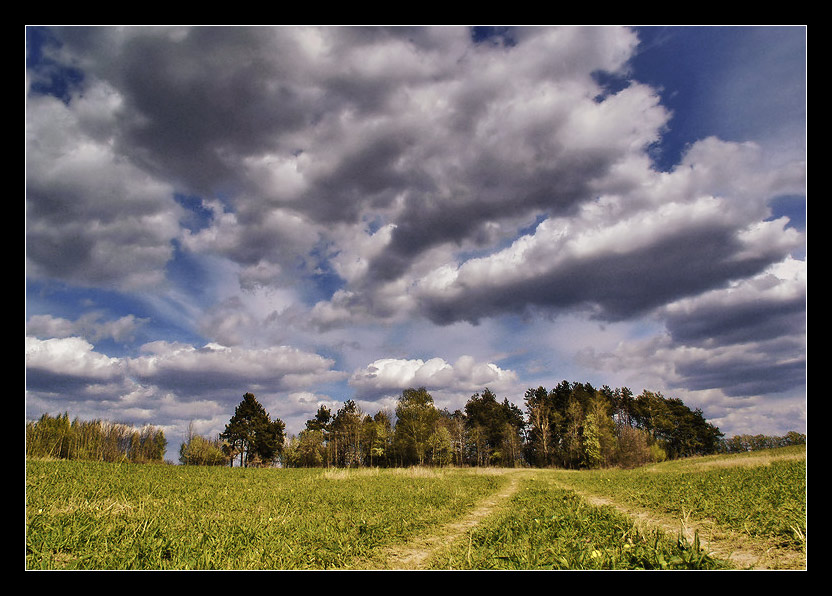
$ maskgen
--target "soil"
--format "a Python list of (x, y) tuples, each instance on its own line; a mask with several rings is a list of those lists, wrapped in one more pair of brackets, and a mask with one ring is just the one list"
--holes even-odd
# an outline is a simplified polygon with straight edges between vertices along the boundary
[(384, 553), (383, 568), (397, 570), (416, 570), (422, 568), (440, 547), (460, 537), (479, 524), (481, 520), (489, 516), (503, 503), (512, 497), (519, 488), (519, 475), (513, 474), (507, 484), (499, 491), (483, 500), (463, 518), (445, 525), (437, 532), (429, 536), (420, 537), (406, 544), (393, 546)]
[(610, 506), (634, 519), (637, 526), (643, 530), (648, 530), (658, 528), (670, 536), (682, 535), (691, 545), (698, 533), (701, 549), (715, 558), (730, 561), (738, 570), (791, 570), (806, 569), (806, 556), (804, 552), (786, 548), (767, 540), (755, 539), (739, 534), (716, 528), (713, 522), (706, 520), (676, 519), (660, 516), (654, 512), (630, 508), (601, 497), (579, 493), (588, 502), (597, 506)]
[[(599, 496), (578, 492), (584, 499), (595, 506), (610, 506), (632, 518), (640, 529), (646, 532), (658, 528), (670, 536), (682, 536), (692, 544), (697, 533), (702, 548), (715, 558), (730, 561), (738, 570), (806, 570), (806, 552), (786, 548), (771, 541), (758, 539), (717, 528), (714, 523), (707, 520), (675, 519), (661, 516), (652, 511), (638, 510)], [(463, 518), (446, 525), (433, 534), (420, 537), (404, 545), (397, 545), (386, 550), (379, 559), (361, 566), (365, 568), (399, 570), (421, 570), (439, 548), (462, 536), (490, 515), (515, 494), (519, 487), (520, 474), (506, 471), (511, 476), (509, 482), (501, 490), (482, 501)]]

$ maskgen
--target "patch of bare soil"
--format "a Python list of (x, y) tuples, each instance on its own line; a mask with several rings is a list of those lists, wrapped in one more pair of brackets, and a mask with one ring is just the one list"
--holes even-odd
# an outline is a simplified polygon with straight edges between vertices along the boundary
[(460, 537), (479, 524), (481, 520), (494, 513), (497, 508), (515, 494), (519, 486), (519, 479), (516, 475), (512, 475), (508, 483), (499, 491), (483, 500), (463, 518), (447, 524), (434, 534), (419, 537), (406, 544), (393, 546), (386, 550), (378, 564), (366, 563), (361, 567), (371, 567), (375, 569), (404, 570), (413, 570), (422, 569), (436, 551), (442, 546)]
[(586, 501), (596, 506), (610, 506), (632, 518), (640, 530), (647, 531), (658, 528), (669, 536), (682, 536), (692, 545), (697, 534), (701, 548), (713, 557), (731, 562), (737, 569), (748, 570), (795, 570), (806, 569), (806, 552), (786, 548), (763, 539), (756, 539), (740, 534), (717, 528), (712, 520), (675, 519), (649, 511), (626, 507), (607, 498), (578, 492)]

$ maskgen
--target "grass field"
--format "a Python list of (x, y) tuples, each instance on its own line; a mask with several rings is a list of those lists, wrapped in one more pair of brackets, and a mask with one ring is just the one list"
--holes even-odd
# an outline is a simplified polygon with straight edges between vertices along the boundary
[[(790, 449), (752, 458), (697, 458), (628, 471), (612, 470), (589, 471), (473, 469), (324, 470), (318, 469), (243, 469), (29, 460), (26, 469), (26, 569), (701, 569), (723, 569), (759, 566), (761, 559), (732, 558), (731, 552), (780, 552), (782, 556), (764, 561), (768, 568), (804, 568), (806, 547), (805, 450)], [(708, 523), (707, 537), (678, 531), (679, 526)], [(733, 545), (722, 555), (704, 546), (705, 538)], [(655, 516), (646, 523), (645, 511)]]

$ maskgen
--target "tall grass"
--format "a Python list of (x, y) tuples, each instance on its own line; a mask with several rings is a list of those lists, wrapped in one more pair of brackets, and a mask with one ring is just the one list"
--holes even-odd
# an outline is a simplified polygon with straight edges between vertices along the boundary
[(405, 540), (464, 513), (481, 497), (494, 491), (505, 479), (500, 476), (451, 471), (429, 475), (382, 470), (336, 471), (301, 469), (251, 469), (186, 466), (138, 465), (67, 461), (31, 461), (27, 463), (27, 568), (41, 569), (325, 569), (349, 567), (356, 558), (369, 558), (376, 549)]

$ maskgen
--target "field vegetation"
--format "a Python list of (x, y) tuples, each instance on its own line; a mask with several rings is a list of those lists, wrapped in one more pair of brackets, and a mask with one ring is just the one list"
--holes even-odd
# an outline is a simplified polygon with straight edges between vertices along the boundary
[(31, 569), (699, 569), (805, 567), (806, 542), (806, 436), (794, 432), (782, 437), (744, 435), (725, 440), (719, 430), (679, 400), (646, 391), (637, 397), (627, 390), (563, 382), (551, 390), (531, 388), (524, 397), (525, 412), (487, 389), (471, 397), (462, 410), (439, 410), (425, 388), (404, 390), (394, 413), (365, 414), (351, 399), (334, 413), (322, 405), (298, 436), (286, 436), (283, 421), (270, 415), (251, 393), (246, 393), (222, 433), (214, 437), (201, 437), (190, 429), (179, 450), (180, 466), (164, 464), (167, 441), (161, 429), (48, 416), (26, 423), (26, 566)]
[(731, 456), (711, 456), (678, 460), (627, 471), (611, 469), (587, 471), (583, 473), (560, 471), (557, 476), (560, 483), (582, 492), (609, 497), (622, 504), (661, 513), (676, 519), (712, 519), (719, 527), (754, 538), (765, 538), (775, 545), (795, 549), (806, 549), (806, 473), (805, 446), (795, 446)]
[(382, 545), (403, 540), (462, 514), (506, 479), (494, 474), (471, 474), (464, 471), (398, 470), (361, 470), (258, 469), (192, 466), (141, 465), (64, 461), (28, 461), (27, 466), (27, 568), (36, 569), (320, 569), (343, 568)]
[[(764, 562), (767, 567), (804, 568), (806, 547), (805, 446), (744, 455), (695, 457), (627, 470), (578, 470), (519, 468), (264, 468), (189, 466), (29, 459), (26, 468), (26, 564), (29, 569), (463, 569), (714, 569), (751, 568), (763, 565), (761, 557), (740, 559), (730, 555), (739, 548), (715, 551), (707, 542), (716, 536), (757, 554), (775, 546), (791, 556)], [(633, 511), (649, 511), (672, 522), (669, 527), (639, 523)], [(708, 520), (708, 534), (685, 535), (678, 528)], [(418, 564), (394, 555), (421, 543)]]

